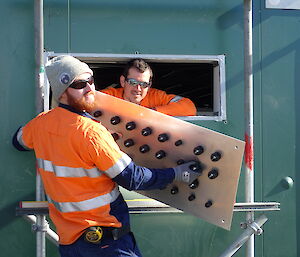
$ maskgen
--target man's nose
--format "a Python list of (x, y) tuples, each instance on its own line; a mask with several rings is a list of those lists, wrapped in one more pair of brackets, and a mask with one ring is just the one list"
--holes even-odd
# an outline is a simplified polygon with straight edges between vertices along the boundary
[(136, 86), (136, 90), (137, 88), (140, 92), (142, 89), (142, 88), (140, 84), (137, 84)]
[(88, 90), (88, 92), (94, 90), (95, 86), (94, 87), (94, 83), (90, 84), (88, 82), (85, 88), (87, 92)]

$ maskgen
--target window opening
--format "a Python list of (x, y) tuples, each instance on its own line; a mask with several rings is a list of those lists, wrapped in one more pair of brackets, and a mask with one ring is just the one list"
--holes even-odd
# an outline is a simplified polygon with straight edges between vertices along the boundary
[[(150, 55), (140, 55), (90, 54), (70, 54), (89, 64), (94, 73), (95, 85), (97, 90), (103, 89), (109, 86), (115, 87), (119, 87), (119, 79), (124, 67), (125, 63), (131, 59), (136, 58), (143, 58), (148, 62), (153, 70), (153, 87), (159, 89), (163, 90), (170, 94), (179, 95), (191, 99), (197, 107), (197, 116), (187, 117), (180, 117), (185, 120), (213, 120), (220, 121), (226, 119), (225, 86), (225, 72), (224, 55), (212, 56), (186, 56), (174, 55), (170, 56), (166, 55), (162, 56)], [(61, 54), (48, 53), (48, 59)]]

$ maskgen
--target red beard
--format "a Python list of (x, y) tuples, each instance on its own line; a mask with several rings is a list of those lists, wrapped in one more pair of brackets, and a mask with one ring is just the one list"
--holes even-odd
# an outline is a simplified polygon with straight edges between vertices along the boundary
[(85, 98), (87, 95), (91, 94), (95, 95), (95, 92), (91, 91), (85, 94), (82, 98), (78, 99), (76, 99), (67, 91), (66, 90), (67, 100), (69, 105), (77, 110), (81, 112), (84, 111), (88, 112), (92, 111), (93, 108), (95, 104), (93, 100), (93, 102), (87, 102)]

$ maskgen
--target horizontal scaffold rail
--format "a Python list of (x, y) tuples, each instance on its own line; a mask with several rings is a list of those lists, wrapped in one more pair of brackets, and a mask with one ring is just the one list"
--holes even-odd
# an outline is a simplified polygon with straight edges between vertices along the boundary
[[(129, 212), (133, 214), (138, 213), (182, 213), (182, 211), (155, 200), (153, 199), (134, 199), (130, 200), (126, 200), (129, 208)], [(22, 201), (16, 209), (16, 215), (20, 216), (23, 215), (31, 215), (48, 214), (49, 210), (48, 209), (48, 201)], [(276, 202), (254, 202), (252, 203), (235, 203), (234, 207), (234, 211), (237, 212), (262, 211), (280, 211), (280, 203)]]

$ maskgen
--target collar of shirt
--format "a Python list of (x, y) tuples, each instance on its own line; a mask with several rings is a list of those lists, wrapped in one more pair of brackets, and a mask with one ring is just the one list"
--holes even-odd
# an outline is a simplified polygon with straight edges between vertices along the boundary
[(63, 108), (72, 112), (88, 118), (90, 118), (98, 122), (93, 116), (88, 113), (84, 111), (82, 112), (77, 110), (71, 106), (65, 104), (59, 103), (58, 107), (59, 107)]

